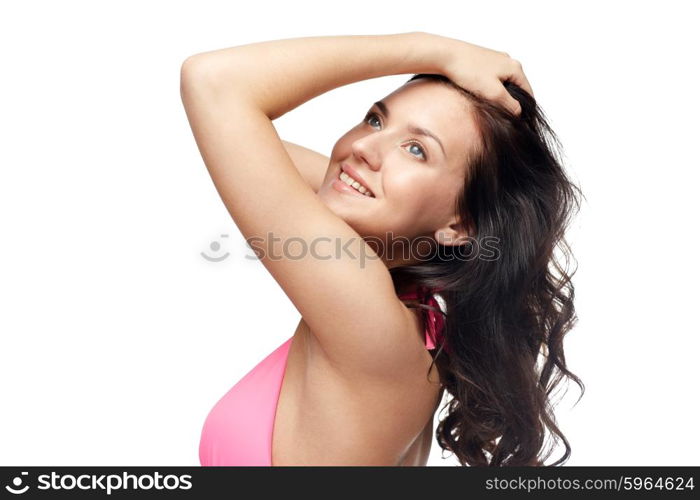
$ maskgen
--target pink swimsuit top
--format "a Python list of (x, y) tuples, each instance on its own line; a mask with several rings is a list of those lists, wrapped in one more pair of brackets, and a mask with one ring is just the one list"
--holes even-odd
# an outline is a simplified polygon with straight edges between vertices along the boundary
[[(293, 337), (291, 337), (260, 362), (231, 388), (215, 405), (206, 418), (201, 435), (199, 449), (199, 458), (201, 466), (272, 466), (272, 445), (273, 427), (281, 387), (286, 367), (289, 350)], [(436, 340), (440, 341), (444, 322), (442, 314), (427, 310), (428, 324), (425, 337), (425, 345), (428, 350), (434, 349)], [(440, 309), (440, 307), (431, 294), (425, 303)], [(417, 294), (413, 292), (399, 296), (403, 299), (417, 299)]]

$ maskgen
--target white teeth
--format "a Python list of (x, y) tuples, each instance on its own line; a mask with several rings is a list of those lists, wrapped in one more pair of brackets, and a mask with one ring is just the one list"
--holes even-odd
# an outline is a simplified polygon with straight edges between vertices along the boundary
[(339, 178), (348, 185), (354, 188), (364, 195), (366, 196), (373, 197), (367, 189), (358, 182), (352, 179), (349, 175), (342, 171), (340, 172)]

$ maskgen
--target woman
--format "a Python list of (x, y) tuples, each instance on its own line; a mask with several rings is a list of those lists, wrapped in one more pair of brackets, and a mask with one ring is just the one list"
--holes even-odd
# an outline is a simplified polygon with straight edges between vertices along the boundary
[[(564, 244), (563, 233), (576, 193), (548, 146), (549, 130), (533, 100), (532, 91), (519, 63), (503, 53), (434, 34), (415, 32), (389, 35), (308, 37), (264, 42), (197, 54), (182, 63), (181, 94), (191, 128), (207, 168), (235, 224), (302, 316), (294, 335), (238, 382), (212, 409), (201, 432), (200, 459), (202, 465), (426, 465), (433, 435), (432, 421), (445, 389), (453, 399), (435, 434), (441, 447), (454, 453), (462, 465), (543, 465), (542, 450), (546, 428), (564, 441), (566, 453), (554, 466), (568, 459), (570, 446), (555, 424), (548, 395), (563, 374), (581, 382), (565, 367), (562, 339), (575, 320), (571, 280), (552, 257), (555, 245)], [(318, 155), (297, 146), (286, 149), (271, 122), (312, 98), (337, 87), (370, 78), (415, 72), (417, 76), (370, 108), (364, 119), (339, 139), (321, 168)]]

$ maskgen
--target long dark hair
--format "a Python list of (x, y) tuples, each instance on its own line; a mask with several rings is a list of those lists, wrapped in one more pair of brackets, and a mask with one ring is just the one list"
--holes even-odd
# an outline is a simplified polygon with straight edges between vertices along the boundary
[[(565, 376), (575, 381), (582, 393), (586, 390), (581, 380), (566, 368), (562, 339), (577, 321), (574, 305), (574, 289), (568, 267), (572, 252), (563, 235), (575, 210), (580, 209), (579, 189), (566, 177), (559, 152), (561, 145), (532, 96), (511, 82), (503, 83), (511, 96), (519, 101), (523, 112), (519, 117), (475, 95), (440, 74), (416, 74), (407, 81), (425, 78), (443, 83), (461, 92), (470, 102), (480, 141), (469, 159), (464, 183), (454, 210), (471, 230), (468, 244), (455, 247), (438, 245), (438, 251), (424, 262), (390, 269), (397, 290), (407, 285), (435, 292), (443, 304), (444, 333), (433, 355), (444, 388), (451, 397), (445, 405), (448, 414), (439, 421), (435, 436), (442, 450), (454, 453), (462, 466), (559, 466), (570, 458), (571, 446), (557, 425), (550, 395)], [(566, 447), (562, 458), (551, 464), (544, 464), (555, 446), (545, 449), (547, 430)], [(556, 257), (555, 250), (559, 249), (566, 261), (563, 267)], [(417, 307), (429, 309), (425, 301)]]

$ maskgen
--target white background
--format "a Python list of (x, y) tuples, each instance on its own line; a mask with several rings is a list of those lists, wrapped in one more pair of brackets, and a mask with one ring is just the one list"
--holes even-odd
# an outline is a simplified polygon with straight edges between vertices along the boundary
[[(214, 188), (191, 135), (178, 92), (181, 61), (197, 52), (273, 39), (313, 35), (384, 34), (420, 30), (457, 38), (508, 53), (520, 61), (551, 124), (563, 144), (567, 168), (587, 197), (569, 236), (579, 268), (574, 278), (579, 325), (565, 337), (566, 361), (587, 386), (579, 405), (575, 384), (557, 408), (558, 422), (573, 447), (568, 465), (697, 465), (698, 433), (698, 235), (698, 36), (690, 2), (391, 2), (355, 1), (349, 2), (27, 2), (2, 3), (0, 18), (0, 465), (197, 465), (200, 429), (211, 407), (244, 374), (291, 335), (300, 316), (261, 263), (243, 258), (250, 253)], [(363, 117), (369, 104), (404, 83), (409, 74), (360, 82), (325, 93), (274, 122), (282, 138), (328, 154), (336, 140)], [(215, 240), (232, 255), (218, 264), (201, 258)], [(442, 459), (436, 442), (428, 465), (456, 465), (454, 457)]]

